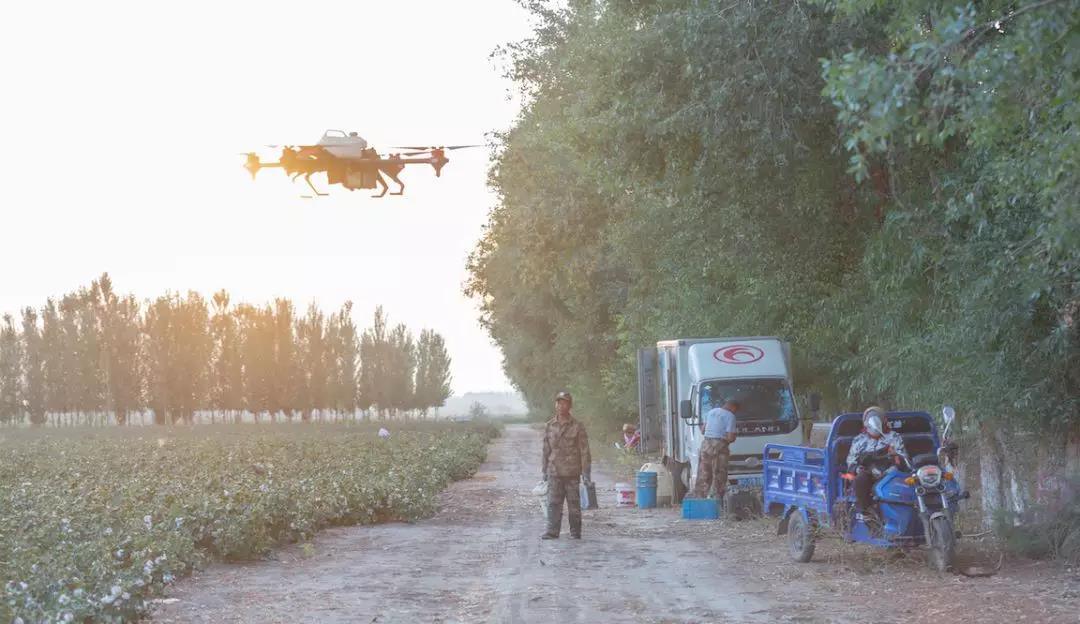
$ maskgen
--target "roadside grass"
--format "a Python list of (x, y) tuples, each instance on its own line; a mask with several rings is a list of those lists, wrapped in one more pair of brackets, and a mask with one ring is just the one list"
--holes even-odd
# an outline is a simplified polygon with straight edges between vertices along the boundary
[[(128, 427), (52, 429), (4, 432), (0, 440), (0, 579), (4, 584), (0, 621), (17, 623), (82, 621), (115, 622), (136, 620), (164, 586), (211, 559), (242, 560), (260, 557), (279, 543), (304, 541), (326, 526), (419, 520), (435, 511), (435, 494), (451, 481), (471, 476), (486, 456), (486, 444), (499, 433), (493, 425), (391, 421), (354, 424), (252, 424), (185, 427)], [(375, 432), (383, 425), (392, 431), (389, 441), (380, 439)]]

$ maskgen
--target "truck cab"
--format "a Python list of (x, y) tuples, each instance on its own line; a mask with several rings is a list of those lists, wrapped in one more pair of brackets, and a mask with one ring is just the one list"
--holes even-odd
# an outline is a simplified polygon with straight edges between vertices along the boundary
[(776, 337), (675, 339), (659, 341), (655, 348), (641, 349), (638, 354), (640, 415), (646, 449), (660, 451), (671, 476), (674, 502), (678, 502), (693, 486), (697, 471), (699, 449), (703, 440), (702, 419), (709, 410), (722, 406), (725, 399), (733, 398), (739, 401), (740, 409), (736, 416), (737, 438), (730, 446), (729, 473), (732, 479), (761, 474), (763, 453), (766, 444), (798, 444), (802, 442), (799, 413), (792, 391), (789, 345)]

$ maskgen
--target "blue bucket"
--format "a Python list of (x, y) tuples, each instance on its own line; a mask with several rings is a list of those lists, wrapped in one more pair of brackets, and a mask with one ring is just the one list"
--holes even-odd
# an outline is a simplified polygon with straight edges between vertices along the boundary
[(637, 487), (636, 494), (637, 506), (640, 508), (655, 508), (657, 497), (657, 472), (637, 472)]

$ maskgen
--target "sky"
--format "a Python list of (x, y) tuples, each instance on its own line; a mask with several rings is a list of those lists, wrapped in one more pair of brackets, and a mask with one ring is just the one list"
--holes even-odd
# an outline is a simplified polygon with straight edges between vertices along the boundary
[(11, 312), (78, 288), (107, 271), (117, 291), (148, 299), (172, 291), (229, 291), (233, 301), (263, 302), (287, 296), (302, 310), (313, 300), (328, 311), (351, 299), (358, 327), (368, 327), (375, 305), (383, 305), (392, 322), (441, 332), (453, 359), (454, 392), (511, 389), (501, 369), (501, 355), (477, 321), (476, 302), (464, 298), (465, 262), (496, 199), (486, 185), (489, 149), (457, 150), (439, 179), (424, 165), (403, 172), (406, 196), (371, 199), (369, 191), (350, 191), (313, 178), (331, 196), (312, 200), (302, 180), (293, 184), (279, 170), (262, 170), (254, 183), (243, 167), (243, 153), (257, 149), (266, 160), (277, 156), (266, 144), (313, 144), (327, 128), (358, 132), (374, 146), (485, 143), (487, 134), (511, 126), (520, 105), (498, 59), (490, 58), (496, 47), (529, 35), (529, 17), (513, 0), (284, 2), (223, 2), (22, 2), (6, 7), (0, 27), (0, 89), (4, 94), (0, 121), (0, 313)]

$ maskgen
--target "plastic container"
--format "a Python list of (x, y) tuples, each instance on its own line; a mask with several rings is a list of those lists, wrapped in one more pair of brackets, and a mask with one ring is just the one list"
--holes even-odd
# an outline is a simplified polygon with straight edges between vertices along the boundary
[(631, 507), (635, 506), (635, 490), (630, 484), (622, 483), (615, 483), (616, 499), (616, 507)]
[(714, 520), (719, 518), (719, 508), (717, 499), (703, 499), (683, 498), (682, 515), (683, 519), (692, 520)]
[(641, 472), (653, 472), (657, 474), (657, 506), (669, 506), (672, 502), (672, 481), (670, 472), (660, 463), (654, 462), (644, 463), (640, 469)]
[(654, 472), (638, 472), (636, 476), (637, 486), (636, 495), (638, 508), (655, 508), (657, 496), (657, 474)]

